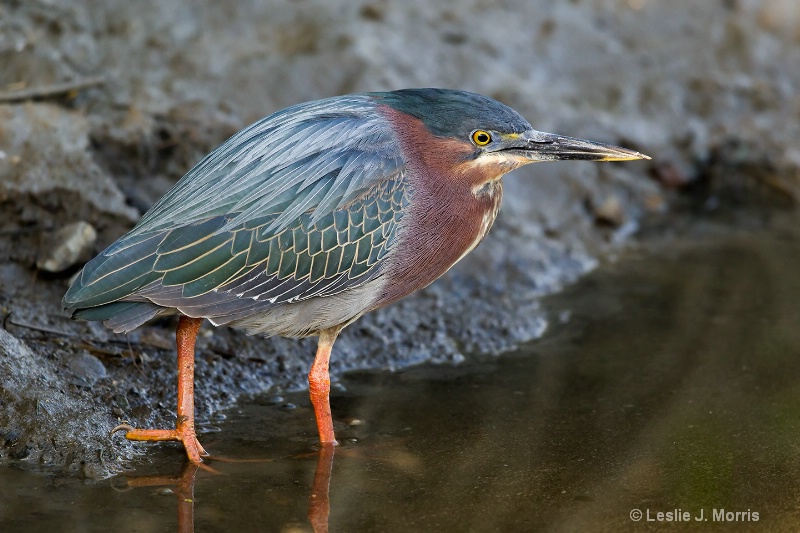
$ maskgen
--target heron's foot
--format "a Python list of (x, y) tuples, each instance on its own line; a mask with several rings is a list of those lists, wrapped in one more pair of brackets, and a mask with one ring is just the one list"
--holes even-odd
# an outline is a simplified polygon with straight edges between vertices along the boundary
[(180, 441), (183, 445), (190, 462), (194, 464), (202, 464), (202, 457), (210, 457), (210, 454), (202, 447), (197, 438), (194, 429), (187, 424), (180, 424), (174, 429), (170, 430), (148, 429), (138, 429), (126, 424), (121, 424), (114, 428), (111, 432), (111, 435), (119, 431), (125, 431), (125, 438), (134, 441)]

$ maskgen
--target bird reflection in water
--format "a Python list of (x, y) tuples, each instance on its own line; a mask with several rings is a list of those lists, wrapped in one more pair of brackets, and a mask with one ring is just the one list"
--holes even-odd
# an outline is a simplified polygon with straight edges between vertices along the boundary
[(315, 533), (328, 532), (328, 522), (330, 511), (329, 491), (335, 448), (333, 444), (327, 443), (320, 446), (315, 474), (311, 492), (309, 496), (309, 502), (308, 517), (313, 529)]
[[(194, 533), (194, 514), (195, 504), (194, 491), (197, 472), (202, 469), (213, 475), (225, 475), (203, 463), (199, 464), (188, 461), (184, 465), (180, 474), (173, 476), (156, 475), (130, 476), (125, 476), (127, 487), (131, 489), (145, 487), (169, 487), (177, 499), (177, 513), (178, 533)], [(335, 448), (333, 444), (322, 444), (318, 452), (316, 469), (308, 500), (308, 519), (314, 533), (327, 533), (330, 510), (329, 492)], [(233, 461), (215, 458), (215, 460), (226, 462), (264, 462), (269, 460), (239, 460)], [(296, 458), (308, 457), (307, 454)]]
[(194, 531), (194, 488), (196, 475), (201, 465), (188, 462), (184, 464), (181, 474), (174, 476), (155, 476), (151, 475), (143, 476), (126, 476), (126, 484), (130, 488), (170, 486), (177, 499), (178, 533), (190, 533)]

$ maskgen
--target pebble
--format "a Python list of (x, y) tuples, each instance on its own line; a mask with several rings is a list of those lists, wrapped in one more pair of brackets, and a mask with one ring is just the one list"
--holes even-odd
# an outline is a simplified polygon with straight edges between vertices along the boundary
[(107, 376), (106, 368), (100, 360), (86, 351), (82, 351), (69, 358), (68, 367), (74, 378), (71, 383), (80, 386), (91, 387), (99, 380)]
[(597, 221), (615, 227), (621, 226), (625, 221), (625, 213), (621, 202), (619, 198), (613, 195), (607, 197), (600, 206), (596, 209), (594, 214)]
[(83, 221), (79, 221), (65, 226), (54, 232), (50, 238), (49, 244), (40, 253), (37, 263), (38, 269), (50, 272), (60, 272), (89, 259), (97, 238), (97, 232), (91, 224)]

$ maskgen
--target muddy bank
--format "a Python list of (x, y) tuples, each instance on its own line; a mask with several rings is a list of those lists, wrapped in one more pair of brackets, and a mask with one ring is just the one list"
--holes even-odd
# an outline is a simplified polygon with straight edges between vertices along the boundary
[[(174, 322), (163, 320), (121, 337), (97, 325), (66, 321), (58, 304), (77, 265), (57, 274), (39, 270), (53, 249), (55, 231), (82, 220), (96, 229), (95, 253), (119, 236), (198, 159), (240, 127), (291, 103), (347, 92), (417, 86), (459, 87), (491, 95), (517, 108), (539, 129), (626, 145), (654, 156), (653, 163), (593, 165), (584, 163), (536, 164), (507, 177), (504, 209), (488, 240), (447, 276), (423, 292), (351, 325), (336, 345), (333, 375), (352, 368), (397, 368), (429, 360), (454, 364), (473, 352), (499, 352), (542, 334), (548, 322), (536, 299), (577, 279), (629, 238), (644, 215), (669, 212), (675, 189), (695, 188), (708, 208), (729, 194), (743, 201), (769, 196), (797, 199), (800, 152), (796, 149), (798, 111), (800, 13), (791, 0), (657, 3), (652, 1), (510, 2), (476, 12), (470, 1), (431, 7), (427, 2), (251, 2), (230, 6), (206, 1), (186, 8), (172, 3), (7, 1), (0, 9), (0, 287), (0, 432), (0, 457), (4, 462), (70, 471), (93, 477), (116, 471), (143, 448), (105, 436), (122, 419), (142, 426), (171, 425), (174, 402)], [(241, 394), (303, 386), (315, 341), (249, 338), (237, 331), (206, 328), (198, 344), (198, 415), (207, 420)]]

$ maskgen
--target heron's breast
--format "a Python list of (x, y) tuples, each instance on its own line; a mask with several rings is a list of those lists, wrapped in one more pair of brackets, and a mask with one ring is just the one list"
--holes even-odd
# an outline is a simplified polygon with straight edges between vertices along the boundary
[(497, 215), (502, 197), (502, 184), (497, 180), (486, 184), (476, 191), (467, 189), (454, 194), (450, 191), (417, 190), (412, 193), (411, 208), (404, 218), (397, 245), (386, 271), (387, 282), (374, 308), (381, 307), (428, 285), (442, 275), (475, 248), (488, 233)]

